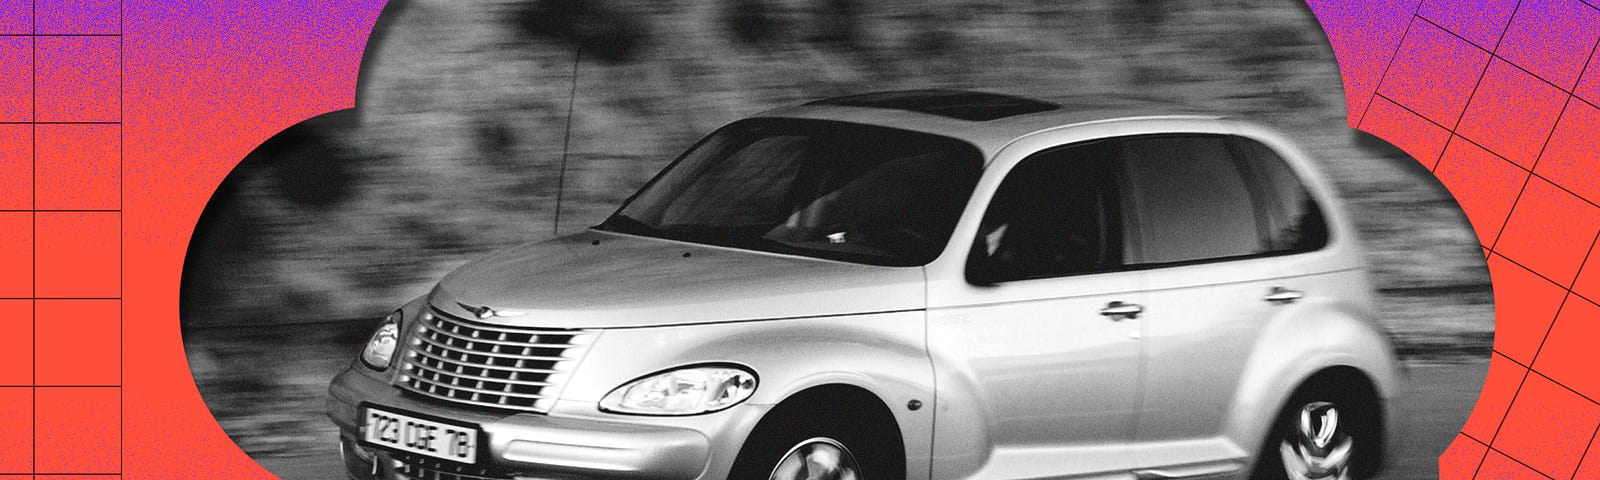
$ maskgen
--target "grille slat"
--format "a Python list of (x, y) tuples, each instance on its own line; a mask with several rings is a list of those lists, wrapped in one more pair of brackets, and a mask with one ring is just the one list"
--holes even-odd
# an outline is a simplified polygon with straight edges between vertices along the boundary
[[(506, 371), (522, 373), (545, 374), (552, 374), (565, 372), (565, 370), (549, 369), (527, 368), (496, 366), (492, 367), (484, 366), (475, 366), (472, 368), (483, 368), (501, 371)], [(462, 368), (465, 366), (456, 364), (458, 360), (454, 359), (448, 359), (425, 351), (415, 350), (411, 350), (415, 353), (418, 353), (436, 362), (447, 362), (453, 368)]]
[(518, 411), (548, 412), (568, 373), (587, 348), (594, 331), (586, 330), (521, 328), (490, 326), (451, 316), (434, 309), (418, 317), (411, 335), (410, 347), (403, 359), (399, 385), (408, 391), (450, 402)]
[(502, 377), (482, 376), (458, 372), (441, 372), (435, 371), (421, 374), (427, 377), (432, 377), (424, 379), (435, 381), (433, 383), (442, 383), (447, 381), (438, 377), (450, 377), (450, 379), (459, 379), (469, 381), (498, 382), (515, 382), (522, 385), (530, 385), (543, 387), (557, 385), (553, 382), (545, 381), (530, 381), (509, 377)]
[(564, 329), (538, 329), (507, 326), (491, 325), (479, 323), (473, 323), (469, 325), (462, 324), (463, 320), (443, 313), (434, 307), (430, 313), (435, 316), (444, 316), (449, 317), (451, 321), (473, 331), (478, 331), (517, 334), (550, 335), (582, 335), (590, 332), (586, 330)]
[[(529, 346), (529, 341), (508, 341), (503, 338), (492, 339), (484, 338), (474, 338), (460, 335), (443, 330), (435, 330), (430, 333), (439, 334), (459, 340), (473, 342), (477, 342), (519, 347), (525, 347)], [(564, 349), (581, 345), (566, 343), (539, 343), (537, 348), (541, 348)], [(534, 338), (540, 335), (534, 334)], [(563, 334), (557, 336), (569, 336)]]
[[(455, 390), (460, 390), (472, 393), (479, 393), (492, 395), (522, 397), (537, 400), (545, 397), (535, 394), (530, 394), (518, 393), (508, 390), (500, 390), (476, 388), (464, 386), (452, 385), (447, 382), (443, 382), (415, 377), (410, 377), (411, 380), (417, 380), (432, 385)], [(496, 380), (496, 384), (505, 382)]]
[[(571, 360), (574, 358), (563, 357), (539, 356), (496, 353), (492, 351), (492, 345), (477, 345), (469, 344), (464, 347), (446, 345), (440, 341), (424, 336), (418, 338), (437, 347), (438, 347), (464, 354), (475, 355), (480, 355), (503, 358), (522, 359), (556, 362)], [(546, 348), (542, 346), (535, 346), (532, 348)], [(486, 343), (484, 342), (472, 342), (475, 343)]]

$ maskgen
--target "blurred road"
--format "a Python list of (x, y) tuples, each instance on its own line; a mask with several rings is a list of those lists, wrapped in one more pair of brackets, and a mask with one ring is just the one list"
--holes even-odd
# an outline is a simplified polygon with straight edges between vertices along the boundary
[[(1409, 361), (1410, 387), (1391, 407), (1393, 411), (1392, 420), (1398, 422), (1392, 441), (1390, 463), (1378, 480), (1437, 480), (1437, 458), (1453, 438), (1474, 404), (1487, 368), (1487, 360), (1444, 363), (1426, 361)], [(299, 457), (261, 459), (261, 464), (284, 480), (335, 480), (344, 479), (337, 451), (330, 450)]]
[(1379, 480), (1434, 480), (1438, 479), (1437, 460), (1465, 422), (1475, 404), (1488, 367), (1488, 359), (1449, 363), (1408, 361), (1410, 388), (1391, 404), (1391, 421), (1395, 422), (1391, 442), (1389, 463)]

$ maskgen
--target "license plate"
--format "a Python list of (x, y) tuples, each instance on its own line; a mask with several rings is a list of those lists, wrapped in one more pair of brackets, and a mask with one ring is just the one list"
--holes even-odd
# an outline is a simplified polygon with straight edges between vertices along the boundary
[(479, 436), (479, 430), (473, 427), (425, 419), (410, 415), (391, 412), (371, 407), (364, 411), (364, 439), (366, 443), (399, 451), (428, 456), (460, 463), (471, 464), (476, 462)]

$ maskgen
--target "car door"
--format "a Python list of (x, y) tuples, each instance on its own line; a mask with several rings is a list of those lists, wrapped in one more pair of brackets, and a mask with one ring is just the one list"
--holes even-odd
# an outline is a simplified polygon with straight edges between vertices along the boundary
[(1120, 147), (1140, 249), (1128, 262), (1146, 269), (1144, 399), (1140, 408), (1134, 452), (1140, 466), (1150, 472), (1190, 475), (1222, 473), (1240, 470), (1255, 445), (1238, 445), (1224, 434), (1227, 416), (1254, 346), (1273, 314), (1305, 293), (1308, 265), (1293, 253), (1313, 250), (1326, 243), (1327, 233), (1320, 211), (1280, 160), (1269, 163), (1241, 139), (1219, 134), (1152, 135), (1122, 140)]
[(1134, 464), (1126, 444), (1131, 438), (1139, 384), (1140, 275), (1122, 268), (1125, 245), (1115, 174), (1115, 159), (1107, 141), (1048, 149), (1022, 159), (1000, 182), (982, 217), (966, 266), (967, 283), (931, 286), (928, 343), (940, 378), (935, 440), (934, 478), (1125, 478)]

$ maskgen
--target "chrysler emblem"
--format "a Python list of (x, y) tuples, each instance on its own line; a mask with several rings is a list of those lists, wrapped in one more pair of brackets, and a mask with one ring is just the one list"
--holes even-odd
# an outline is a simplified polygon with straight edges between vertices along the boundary
[(525, 315), (525, 312), (512, 311), (506, 310), (497, 310), (487, 306), (475, 306), (457, 302), (458, 305), (475, 316), (480, 320), (484, 320), (497, 317), (513, 317)]

